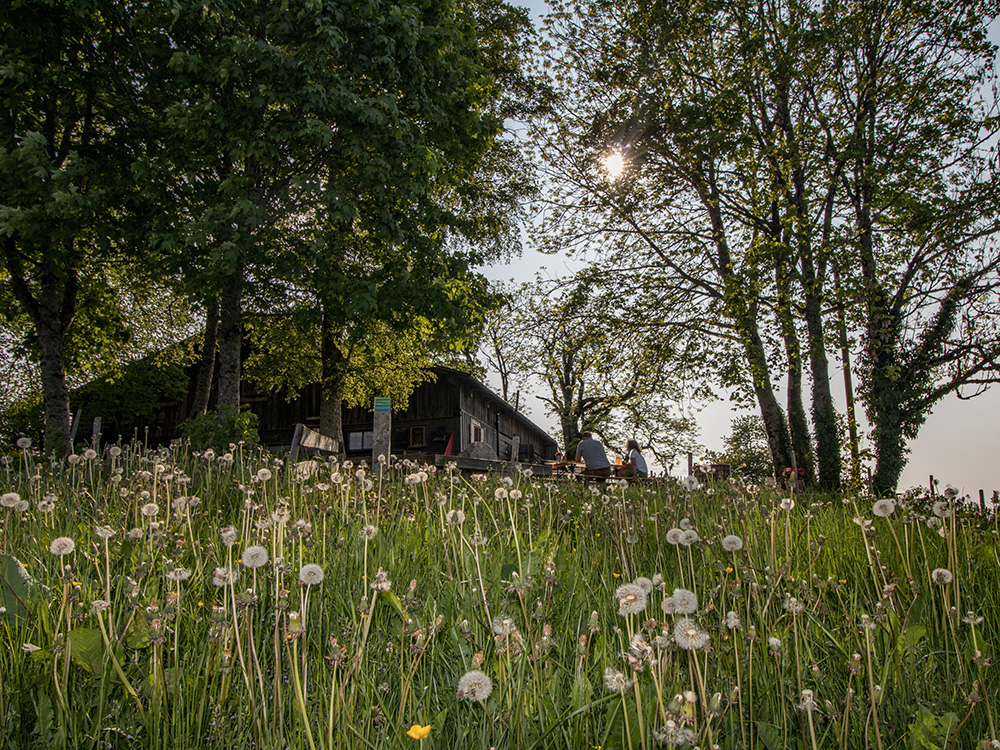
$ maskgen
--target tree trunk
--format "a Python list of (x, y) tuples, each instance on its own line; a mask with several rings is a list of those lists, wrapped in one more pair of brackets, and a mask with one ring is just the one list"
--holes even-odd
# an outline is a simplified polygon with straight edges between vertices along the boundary
[(749, 365), (755, 394), (764, 424), (776, 479), (780, 479), (783, 471), (792, 466), (790, 438), (785, 417), (775, 397), (767, 369), (764, 347), (754, 322), (751, 332), (745, 338), (745, 350)]
[(321, 337), (321, 372), (320, 433), (337, 441), (338, 447), (338, 457), (342, 460), (346, 454), (342, 417), (343, 389), (347, 373), (347, 360), (341, 348), (344, 331), (335, 325), (324, 312)]
[(220, 308), (218, 299), (213, 299), (208, 308), (200, 363), (195, 388), (189, 413), (188, 419), (205, 414), (208, 410), (212, 381), (214, 376), (218, 335), (220, 324)]
[(220, 297), (220, 318), (218, 334), (218, 379), (217, 408), (229, 407), (237, 411), (240, 409), (240, 389), (242, 334), (241, 300), (242, 274), (242, 265), (236, 271), (224, 279)]
[(62, 456), (72, 452), (70, 440), (70, 409), (63, 357), (64, 335), (57, 317), (55, 321), (44, 319), (36, 323), (40, 360), (40, 374), (43, 394), (44, 414), (44, 448), (46, 452)]
[(795, 467), (803, 470), (803, 480), (810, 485), (814, 480), (812, 448), (807, 417), (802, 397), (802, 366), (801, 349), (792, 311), (790, 290), (791, 282), (788, 265), (779, 259), (776, 265), (777, 304), (776, 311), (786, 352), (788, 372), (787, 413), (789, 434)]
[(840, 489), (842, 468), (836, 414), (830, 386), (829, 367), (825, 344), (824, 326), (822, 319), (822, 295), (820, 288), (822, 282), (813, 276), (811, 260), (804, 258), (803, 286), (805, 290), (805, 315), (812, 380), (812, 411), (816, 442), (816, 451), (820, 486), (826, 489)]
[(58, 455), (66, 455), (71, 452), (69, 398), (65, 378), (65, 335), (75, 316), (77, 304), (78, 278), (73, 262), (74, 246), (72, 240), (63, 248), (64, 272), (61, 276), (46, 267), (39, 273), (37, 297), (28, 284), (27, 275), (21, 264), (15, 239), (9, 237), (2, 243), (9, 281), (15, 296), (32, 320), (38, 340), (40, 373), (43, 397), (44, 451)]

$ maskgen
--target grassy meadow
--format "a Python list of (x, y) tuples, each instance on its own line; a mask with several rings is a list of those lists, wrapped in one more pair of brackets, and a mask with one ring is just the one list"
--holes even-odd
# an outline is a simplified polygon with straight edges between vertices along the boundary
[(471, 476), (399, 462), (375, 474), (368, 467), (322, 461), (288, 466), (271, 453), (239, 446), (224, 454), (122, 446), (54, 462), (25, 448), (10, 448), (1, 470), (0, 747), (110, 748), (602, 748), (993, 748), (997, 743), (998, 678), (991, 668), (1000, 619), (1000, 567), (996, 518), (971, 509), (958, 497), (872, 498), (785, 493), (731, 482), (702, 487), (669, 482), (585, 487), (531, 476)]

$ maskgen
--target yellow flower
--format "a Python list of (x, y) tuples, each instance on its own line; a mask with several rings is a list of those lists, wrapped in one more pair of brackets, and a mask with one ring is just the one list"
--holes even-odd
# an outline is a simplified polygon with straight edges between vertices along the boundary
[(407, 736), (413, 739), (421, 740), (427, 737), (431, 731), (431, 725), (421, 726), (418, 724), (414, 724), (407, 732)]

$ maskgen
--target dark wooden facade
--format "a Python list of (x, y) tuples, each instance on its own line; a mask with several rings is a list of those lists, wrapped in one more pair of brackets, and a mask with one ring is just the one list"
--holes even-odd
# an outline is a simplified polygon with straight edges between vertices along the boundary
[[(450, 439), (456, 455), (475, 441), (489, 444), (500, 459), (510, 460), (514, 437), (519, 438), (519, 460), (528, 462), (553, 459), (557, 448), (556, 442), (543, 430), (470, 375), (450, 368), (436, 367), (431, 369), (435, 378), (418, 386), (411, 395), (406, 410), (392, 410), (392, 450), (395, 455), (432, 455), (444, 453)], [(287, 447), (291, 442), (295, 424), (300, 422), (313, 429), (319, 426), (320, 392), (318, 384), (306, 387), (292, 400), (287, 400), (284, 392), (263, 392), (249, 381), (242, 381), (242, 407), (257, 416), (261, 442), (272, 447)], [(158, 402), (156, 414), (129, 425), (105, 425), (105, 438), (113, 438), (110, 432), (120, 429), (126, 439), (134, 436), (151, 444), (163, 444), (180, 436), (180, 425), (188, 414), (196, 367), (189, 369), (191, 386), (180, 399)], [(345, 408), (343, 412), (344, 444), (349, 457), (370, 458), (374, 412), (369, 408)]]

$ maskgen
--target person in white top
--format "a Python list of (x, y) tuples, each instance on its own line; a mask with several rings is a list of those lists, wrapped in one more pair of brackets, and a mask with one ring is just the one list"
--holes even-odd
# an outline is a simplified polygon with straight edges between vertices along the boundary
[(627, 460), (629, 467), (627, 475), (637, 477), (648, 477), (648, 471), (646, 462), (641, 453), (639, 443), (634, 439), (629, 439), (626, 444)]

